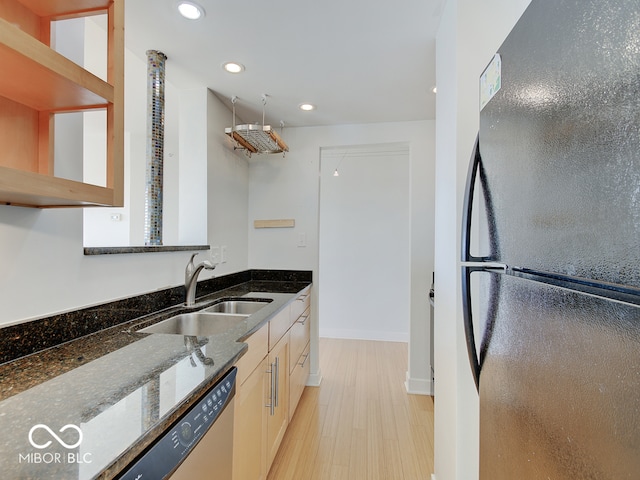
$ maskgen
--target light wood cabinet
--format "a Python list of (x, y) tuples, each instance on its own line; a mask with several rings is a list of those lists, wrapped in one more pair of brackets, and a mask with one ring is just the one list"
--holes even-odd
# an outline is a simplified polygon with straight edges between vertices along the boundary
[(267, 413), (266, 409), (269, 383), (268, 364), (268, 339), (269, 325), (265, 324), (262, 328), (246, 339), (248, 350), (235, 364), (238, 369), (237, 378), (237, 390), (235, 403), (234, 422), (233, 475), (234, 480), (265, 480), (267, 473)]
[(261, 328), (243, 341), (248, 344), (248, 350), (235, 364), (238, 370), (237, 377), (237, 384), (242, 385), (250, 374), (252, 373), (258, 363), (266, 357), (268, 353), (268, 339), (269, 325), (265, 324)]
[[(0, 64), (4, 73), (0, 76), (0, 203), (37, 207), (83, 206), (90, 205), (119, 206), (123, 205), (124, 172), (124, 0), (1, 0), (0, 5)], [(56, 113), (85, 111), (106, 109), (107, 137), (106, 186), (97, 186), (54, 176), (53, 118)], [(107, 81), (102, 80), (50, 48), (51, 21), (94, 15), (106, 12), (108, 19), (108, 69)]]
[(289, 329), (291, 326), (291, 321), (290, 306), (287, 306), (275, 315), (269, 322), (269, 350), (272, 350), (279, 341)]
[(307, 287), (292, 304), (291, 309), (292, 325), (290, 329), (290, 362), (289, 366), (290, 382), (289, 390), (290, 394), (289, 403), (289, 420), (293, 417), (296, 408), (298, 404), (308, 380), (310, 372), (310, 363), (309, 359), (310, 349), (310, 329), (311, 319), (310, 296), (310, 287)]
[(270, 392), (269, 401), (269, 413), (267, 421), (267, 470), (269, 470), (275, 456), (286, 431), (289, 419), (289, 373), (288, 369), (289, 361), (289, 333), (287, 332), (269, 353)]
[(290, 309), (292, 322), (299, 318), (310, 306), (310, 286), (302, 291), (291, 305)]
[(309, 376), (309, 340), (310, 328), (309, 287), (296, 300), (279, 312), (264, 326), (244, 341), (248, 344), (248, 351), (236, 363), (238, 370), (238, 386), (235, 410), (234, 437), (234, 480), (261, 480), (266, 478), (303, 391)]
[(289, 366), (290, 373), (294, 370), (295, 366), (300, 362), (300, 358), (303, 353), (303, 351), (309, 342), (310, 336), (310, 307), (305, 312), (296, 319), (292, 325), (290, 331), (291, 356)]
[(266, 437), (267, 431), (267, 417), (265, 409), (267, 393), (266, 388), (268, 384), (268, 360), (265, 356), (253, 371), (240, 386), (237, 391), (235, 402), (234, 421), (233, 479), (238, 480), (265, 480), (267, 473), (267, 441)]
[(310, 346), (310, 342), (307, 343), (290, 373), (290, 388), (289, 411), (289, 422), (292, 419), (309, 377), (310, 373), (310, 363), (309, 358)]

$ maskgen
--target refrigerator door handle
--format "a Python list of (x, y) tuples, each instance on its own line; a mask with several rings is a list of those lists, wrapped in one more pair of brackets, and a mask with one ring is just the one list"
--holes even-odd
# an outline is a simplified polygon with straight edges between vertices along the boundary
[(476, 138), (467, 176), (463, 207), (463, 216), (461, 246), (462, 274), (462, 282), (463, 321), (469, 360), (476, 388), (479, 392), (479, 383), (481, 368), (475, 344), (475, 335), (472, 314), (470, 283), (471, 273), (477, 271), (501, 271), (506, 273), (509, 269), (506, 264), (492, 261), (491, 257), (478, 257), (470, 253), (471, 245), (472, 210), (477, 176), (481, 166), (481, 158), (478, 134)]
[[(472, 256), (470, 252), (472, 212), (473, 199), (477, 173), (479, 169), (481, 159), (479, 147), (479, 133), (476, 138), (467, 176), (463, 207), (463, 216), (461, 246), (461, 258), (463, 265), (467, 262), (480, 263), (486, 259)], [(463, 309), (463, 321), (468, 355), (472, 373), (476, 388), (479, 392), (479, 387), (480, 367), (475, 346), (475, 336), (472, 315), (471, 295), (470, 286), (470, 276), (472, 271), (481, 270), (481, 266), (462, 266), (461, 282)]]
[[(461, 235), (461, 260), (463, 266), (477, 267), (481, 267), (488, 270), (492, 269), (505, 271), (509, 270), (508, 265), (494, 260), (492, 256), (477, 257), (471, 254), (471, 234), (473, 203), (475, 192), (476, 179), (478, 175), (482, 168), (482, 160), (480, 152), (479, 139), (479, 134), (476, 138), (467, 176), (463, 206), (462, 230)], [(495, 236), (495, 225), (490, 225), (490, 234)], [(486, 208), (491, 208), (489, 204)]]
[(463, 262), (482, 262), (485, 258), (472, 256), (470, 252), (471, 244), (471, 234), (472, 210), (477, 173), (479, 169), (481, 160), (479, 145), (479, 135), (478, 133), (475, 143), (468, 170), (464, 197), (463, 210), (461, 248), (461, 258)]
[(479, 382), (481, 369), (475, 345), (475, 335), (472, 314), (470, 279), (472, 272), (485, 270), (483, 267), (463, 266), (462, 271), (461, 279), (463, 310), (463, 320), (468, 357), (472, 372), (473, 377), (477, 391), (479, 392)]

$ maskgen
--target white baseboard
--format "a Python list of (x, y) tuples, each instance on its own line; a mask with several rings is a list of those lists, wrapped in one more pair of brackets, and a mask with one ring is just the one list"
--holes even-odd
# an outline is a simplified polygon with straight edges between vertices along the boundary
[(431, 476), (431, 480), (436, 480), (436, 478), (435, 473), (432, 473)]
[(433, 381), (429, 379), (410, 378), (408, 371), (406, 374), (405, 388), (409, 394), (416, 394), (433, 396), (434, 390)]
[(342, 339), (366, 340), (398, 342), (408, 343), (409, 339), (408, 333), (404, 332), (394, 332), (374, 331), (362, 330), (340, 329), (331, 329), (321, 328), (319, 335), (320, 337)]
[(307, 381), (306, 386), (319, 387), (322, 381), (322, 376), (321, 371), (316, 372), (315, 374), (311, 373)]

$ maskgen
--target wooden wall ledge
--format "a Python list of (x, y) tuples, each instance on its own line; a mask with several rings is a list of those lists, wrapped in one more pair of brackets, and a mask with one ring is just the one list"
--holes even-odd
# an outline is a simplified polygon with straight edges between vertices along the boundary
[(271, 220), (254, 220), (254, 228), (258, 229), (261, 228), (290, 228), (295, 227), (295, 219), (275, 219)]

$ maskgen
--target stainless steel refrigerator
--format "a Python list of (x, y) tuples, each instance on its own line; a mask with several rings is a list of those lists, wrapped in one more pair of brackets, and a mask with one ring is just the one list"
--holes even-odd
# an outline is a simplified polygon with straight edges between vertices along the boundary
[(462, 269), (464, 316), (470, 362), (480, 397), (480, 480), (551, 479), (640, 479), (640, 3), (636, 0), (533, 0), (481, 77), (480, 129), (469, 171), (463, 216)]

